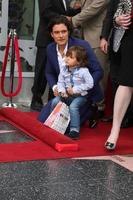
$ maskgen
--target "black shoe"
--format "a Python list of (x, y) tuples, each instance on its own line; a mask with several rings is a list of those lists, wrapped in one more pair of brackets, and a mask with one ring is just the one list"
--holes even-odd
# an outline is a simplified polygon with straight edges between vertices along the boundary
[(113, 121), (113, 117), (111, 116), (107, 116), (109, 117), (105, 117), (100, 120), (103, 122), (112, 122)]
[(30, 106), (31, 110), (38, 111), (40, 112), (42, 110), (43, 106), (42, 104), (36, 101), (32, 101)]
[(105, 145), (106, 149), (110, 150), (114, 150), (116, 145), (114, 143), (106, 142)]
[(95, 128), (97, 126), (99, 118), (98, 107), (96, 104), (92, 104), (91, 107), (91, 111), (92, 113), (88, 121), (89, 128)]
[(35, 95), (37, 96), (33, 95), (30, 107), (31, 109), (31, 110), (35, 111), (39, 111), (40, 112), (43, 107), (43, 102), (41, 98), (42, 97)]
[(101, 111), (99, 110), (98, 109), (97, 114), (98, 119), (102, 119), (104, 116), (104, 111), (102, 109)]
[(98, 122), (96, 119), (91, 119), (88, 121), (89, 127), (90, 128), (95, 128), (97, 126)]
[(69, 136), (71, 138), (74, 140), (78, 140), (79, 138), (79, 132), (74, 131), (70, 131)]

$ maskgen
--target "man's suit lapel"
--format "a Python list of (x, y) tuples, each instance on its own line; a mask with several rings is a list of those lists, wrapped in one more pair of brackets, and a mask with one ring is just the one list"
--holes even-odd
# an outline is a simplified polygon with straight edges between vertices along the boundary
[(64, 11), (66, 11), (62, 0), (58, 0), (59, 2), (59, 3)]
[(52, 57), (51, 57), (54, 62), (54, 65), (57, 72), (59, 73), (60, 69), (59, 71), (59, 66), (57, 53), (56, 49), (56, 45), (55, 43), (52, 47), (51, 54), (52, 52)]
[(68, 41), (68, 47), (69, 49), (72, 45), (73, 47), (73, 42), (71, 36)]
[(70, 4), (68, 0), (66, 0), (66, 7), (68, 11), (68, 9)]

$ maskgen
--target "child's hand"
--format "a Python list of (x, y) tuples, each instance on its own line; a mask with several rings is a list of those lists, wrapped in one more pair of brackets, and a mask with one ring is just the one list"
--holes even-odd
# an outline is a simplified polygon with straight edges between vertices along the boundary
[(70, 87), (68, 89), (67, 87), (67, 92), (69, 95), (73, 95), (74, 93), (73, 94), (73, 89), (74, 88)]

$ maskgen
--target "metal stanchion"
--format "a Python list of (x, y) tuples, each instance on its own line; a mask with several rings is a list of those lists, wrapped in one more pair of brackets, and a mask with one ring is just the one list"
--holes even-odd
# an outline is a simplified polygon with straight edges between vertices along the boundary
[[(2, 92), (4, 96), (9, 97), (9, 102), (3, 104), (2, 107), (10, 107), (17, 108), (17, 106), (14, 102), (13, 104), (13, 96), (16, 96), (20, 90), (22, 82), (22, 72), (20, 72), (21, 71), (20, 68), (21, 63), (20, 62), (20, 58), (18, 44), (18, 40), (16, 35), (16, 29), (10, 29), (10, 32), (8, 38), (6, 49), (5, 57), (3, 67), (4, 68), (3, 71), (4, 71), (2, 75)], [(10, 42), (11, 44), (11, 56), (10, 69), (9, 86), (9, 93), (6, 93), (4, 89), (5, 72), (6, 67), (7, 63), (9, 50), (10, 46)], [(21, 79), (18, 85), (19, 86), (15, 92), (14, 91), (14, 78), (15, 62), (15, 54), (16, 52), (18, 66), (19, 70), (18, 69), (19, 73), (20, 80)]]
[[(10, 70), (10, 85), (9, 92), (12, 93), (13, 91), (14, 77), (14, 72), (15, 66), (14, 68), (15, 62), (15, 51), (14, 38), (16, 35), (16, 30), (14, 29), (10, 29), (9, 37), (11, 38), (11, 55)], [(10, 98), (9, 102), (3, 104), (2, 107), (12, 107), (17, 108), (17, 105), (16, 104), (12, 102), (12, 97), (12, 96), (8, 98)]]

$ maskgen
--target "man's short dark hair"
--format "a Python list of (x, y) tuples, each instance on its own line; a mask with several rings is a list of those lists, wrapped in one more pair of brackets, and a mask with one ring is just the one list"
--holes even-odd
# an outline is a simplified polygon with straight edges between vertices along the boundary
[(72, 31), (72, 24), (66, 17), (61, 15), (62, 16), (58, 16), (52, 19), (51, 20), (48, 27), (49, 27), (49, 32), (51, 33), (53, 31), (53, 27), (54, 25), (63, 24), (66, 26), (70, 34)]

